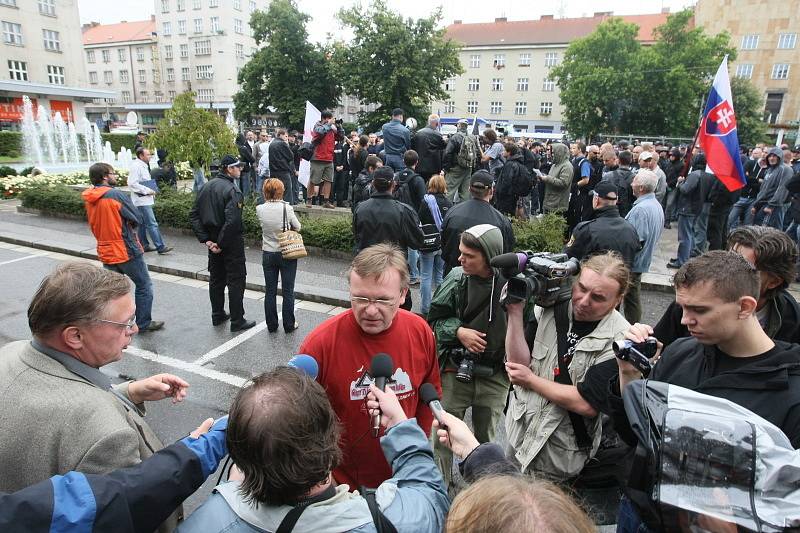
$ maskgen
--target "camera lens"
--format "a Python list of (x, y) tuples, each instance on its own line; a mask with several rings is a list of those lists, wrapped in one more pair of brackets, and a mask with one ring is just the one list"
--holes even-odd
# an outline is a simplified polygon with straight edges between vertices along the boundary
[(469, 357), (464, 357), (461, 361), (458, 368), (456, 375), (456, 379), (461, 382), (466, 383), (471, 383), (473, 379), (474, 361)]

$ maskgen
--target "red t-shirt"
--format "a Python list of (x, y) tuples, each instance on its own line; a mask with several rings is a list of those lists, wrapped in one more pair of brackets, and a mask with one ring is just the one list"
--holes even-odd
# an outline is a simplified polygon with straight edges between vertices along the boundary
[(365, 400), (371, 380), (368, 374), (373, 356), (381, 352), (389, 354), (393, 359), (395, 371), (387, 387), (391, 387), (397, 395), (407, 416), (416, 418), (421, 428), (428, 434), (431, 430), (433, 417), (429, 408), (419, 400), (418, 389), (422, 383), (433, 383), (441, 395), (441, 383), (433, 333), (425, 320), (400, 308), (388, 330), (376, 335), (367, 335), (359, 328), (351, 309), (324, 322), (308, 335), (299, 348), (299, 352), (313, 356), (319, 364), (318, 382), (324, 385), (331, 403), (343, 426), (343, 461), (333, 472), (336, 482), (348, 484), (354, 491), (361, 485), (374, 488), (392, 476), (391, 468), (385, 459), (378, 438), (373, 437)]

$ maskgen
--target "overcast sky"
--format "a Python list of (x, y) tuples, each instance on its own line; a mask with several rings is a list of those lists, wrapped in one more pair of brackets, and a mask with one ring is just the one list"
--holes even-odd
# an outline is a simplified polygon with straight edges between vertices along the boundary
[[(443, 6), (444, 24), (449, 24), (458, 19), (468, 22), (490, 22), (496, 17), (506, 16), (510, 20), (520, 20), (535, 19), (544, 14), (571, 17), (590, 16), (597, 11), (612, 11), (617, 15), (656, 13), (668, 6), (673, 12), (694, 4), (695, 0), (568, 0), (552, 0), (548, 2), (533, 2), (529, 0), (504, 0), (497, 2), (482, 0), (387, 0), (390, 7), (406, 16), (417, 18), (427, 16), (439, 5)], [(142, 20), (154, 13), (154, 0), (78, 0), (82, 23), (93, 21), (104, 23), (113, 23), (122, 20)], [(312, 40), (324, 41), (327, 33), (340, 33), (334, 16), (340, 7), (352, 5), (357, 0), (297, 0), (301, 10), (312, 15), (312, 20), (307, 27)]]

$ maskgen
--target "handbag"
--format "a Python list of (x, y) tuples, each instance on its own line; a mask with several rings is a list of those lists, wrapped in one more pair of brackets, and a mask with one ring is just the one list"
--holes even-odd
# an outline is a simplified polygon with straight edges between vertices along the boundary
[(436, 223), (432, 224), (421, 224), (421, 230), (423, 234), (423, 239), (422, 244), (419, 249), (420, 252), (432, 252), (441, 249), (441, 235), (440, 231), (442, 218), (438, 204), (432, 195), (425, 195), (424, 199)]
[(283, 259), (292, 260), (308, 256), (304, 245), (302, 235), (298, 232), (290, 229), (287, 219), (287, 215), (286, 202), (283, 205), (283, 231), (277, 234), (278, 241)]

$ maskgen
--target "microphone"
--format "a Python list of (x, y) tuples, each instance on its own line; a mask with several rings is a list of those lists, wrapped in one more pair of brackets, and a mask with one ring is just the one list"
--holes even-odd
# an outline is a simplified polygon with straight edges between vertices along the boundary
[[(370, 375), (376, 387), (384, 391), (387, 380), (391, 377), (394, 372), (394, 365), (391, 356), (385, 353), (378, 353), (372, 358), (370, 370)], [(372, 418), (372, 433), (373, 437), (377, 437), (380, 430), (380, 422), (381, 414), (379, 410)]]
[(288, 361), (287, 366), (295, 368), (313, 379), (316, 379), (318, 374), (319, 369), (317, 361), (312, 356), (304, 354), (299, 354), (294, 356)]
[(519, 252), (502, 254), (494, 257), (490, 260), (490, 266), (503, 270), (507, 277), (511, 277), (524, 271), (528, 262), (528, 255), (525, 253)]
[(423, 383), (419, 390), (420, 397), (424, 403), (428, 405), (439, 424), (440, 429), (449, 430), (442, 416), (444, 410), (440, 402), (435, 386), (430, 383)]

